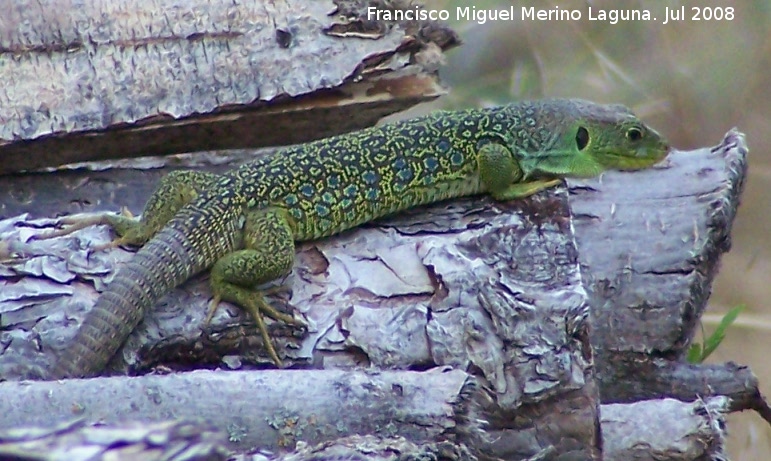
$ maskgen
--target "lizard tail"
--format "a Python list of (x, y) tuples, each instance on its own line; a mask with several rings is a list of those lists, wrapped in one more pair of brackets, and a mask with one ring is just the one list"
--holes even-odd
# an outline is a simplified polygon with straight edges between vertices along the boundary
[(163, 296), (195, 274), (209, 267), (220, 257), (235, 248), (238, 223), (238, 219), (221, 219), (229, 217), (220, 215), (220, 232), (215, 238), (208, 232), (190, 231), (201, 216), (201, 208), (182, 209), (170, 223), (138, 251), (133, 258), (120, 268), (85, 318), (68, 347), (64, 349), (51, 372), (50, 379), (85, 377), (93, 375), (102, 370), (142, 319), (146, 311)]

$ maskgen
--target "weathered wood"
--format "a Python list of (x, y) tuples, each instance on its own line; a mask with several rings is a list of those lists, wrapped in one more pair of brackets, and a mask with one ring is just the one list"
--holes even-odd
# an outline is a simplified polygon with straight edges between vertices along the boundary
[[(344, 2), (339, 9), (332, 0), (285, 0), (280, 2), (184, 1), (173, 0), (139, 1), (86, 0), (73, 7), (68, 0), (18, 0), (4, 5), (0, 25), (0, 121), (0, 174), (90, 160), (297, 143), (369, 126), (382, 117), (444, 93), (434, 74), (442, 51), (459, 43), (454, 32), (433, 22), (399, 23), (364, 21), (367, 13), (359, 3)], [(386, 2), (396, 9), (401, 2)]]
[(23, 426), (51, 426), (73, 419), (73, 410), (87, 423), (103, 422), (113, 424), (123, 421), (161, 422), (169, 418), (206, 421), (208, 425), (227, 433), (228, 448), (243, 453), (258, 447), (278, 451), (292, 451), (299, 441), (315, 444), (359, 434), (400, 436), (415, 443), (441, 442), (448, 440), (484, 449), (483, 444), (477, 441), (482, 434), (472, 403), (485, 391), (475, 385), (473, 377), (459, 370), (437, 368), (426, 372), (372, 372), (332, 370), (295, 371), (277, 370), (226, 373), (205, 371), (136, 377), (121, 377), (20, 383), (10, 382), (0, 383), (0, 430)]
[(721, 255), (730, 248), (730, 233), (746, 175), (747, 148), (742, 133), (731, 130), (717, 147), (689, 152), (673, 152), (663, 166), (630, 175), (606, 173), (599, 179), (569, 181), (574, 222), (584, 280), (591, 301), (593, 325), (592, 342), (597, 355), (598, 375), (603, 402), (626, 402), (650, 398), (673, 397), (692, 400), (712, 395), (724, 395), (747, 402), (746, 394), (757, 394), (757, 381), (748, 368), (732, 365), (688, 365), (683, 358), (705, 308)]
[[(597, 454), (597, 390), (593, 383), (585, 300), (570, 225), (565, 188), (510, 203), (496, 203), (484, 197), (460, 200), (410, 212), (327, 240), (300, 245), (294, 271), (286, 280), (291, 296), (281, 292), (271, 298), (279, 307), (286, 300), (310, 323), (308, 336), (279, 326), (272, 329), (285, 363), (330, 368), (363, 365), (400, 369), (448, 364), (464, 370), (476, 370), (493, 392), (485, 410), (499, 444), (493, 446), (495, 453), (533, 455), (550, 446), (559, 452), (582, 452), (586, 458)], [(14, 287), (0, 302), (12, 341), (0, 357), (0, 374), (9, 380), (31, 375), (49, 367), (53, 352), (65, 345), (115, 266), (132, 254), (122, 250), (88, 254), (86, 241), (93, 244), (110, 239), (105, 229), (89, 228), (65, 238), (34, 242), (14, 249), (28, 252), (4, 265), (3, 289)], [(209, 292), (205, 277), (199, 277), (164, 298), (133, 334), (112, 363), (112, 370), (138, 372), (157, 365), (177, 367), (203, 362), (237, 368), (252, 363), (267, 363), (253, 324), (236, 308), (221, 308), (209, 328), (202, 328)], [(0, 233), (10, 242), (26, 241), (37, 229), (14, 227), (11, 219)]]
[(725, 416), (730, 410), (729, 399), (721, 396), (687, 403), (673, 399), (663, 399), (642, 401), (630, 404), (614, 404), (602, 405), (601, 418), (603, 441), (603, 454), (605, 460), (631, 461), (656, 460), (685, 461), (701, 460), (708, 461), (720, 461), (728, 459), (725, 449)]
[(213, 461), (229, 459), (230, 451), (225, 448), (225, 432), (215, 430), (206, 424), (181, 421), (166, 421), (155, 423), (126, 422), (106, 425), (94, 422), (88, 423), (82, 418), (73, 419), (72, 413), (68, 421), (66, 416), (56, 423), (50, 422), (40, 426), (18, 426), (0, 431), (0, 455), (3, 459), (26, 460), (38, 459), (80, 461), (99, 459), (109, 459), (114, 461), (151, 460), (186, 461)]
[[(240, 454), (261, 447), (276, 453), (259, 458), (266, 460), (300, 460), (358, 454), (357, 459), (380, 459), (388, 451), (414, 455), (443, 453), (443, 459), (465, 461), (491, 456), (491, 446), (498, 446), (497, 455), (507, 459), (526, 459), (524, 453), (507, 453), (499, 447), (511, 444), (512, 433), (493, 430), (495, 416), (486, 412), (483, 403), (486, 392), (474, 384), (474, 378), (458, 370), (436, 369), (427, 372), (281, 371), (215, 373), (202, 371), (159, 376), (101, 378), (52, 382), (0, 383), (0, 410), (5, 415), (0, 424), (0, 455), (54, 453), (58, 450), (88, 449), (87, 454), (104, 453), (119, 456), (121, 452), (150, 454), (185, 449), (187, 454), (201, 453), (216, 456), (231, 449)], [(602, 405), (602, 429), (605, 460), (717, 460), (724, 456), (724, 416), (729, 410), (728, 399), (721, 397), (686, 404), (673, 399)], [(529, 459), (546, 459), (571, 450), (550, 444), (534, 454)], [(172, 416), (178, 420), (205, 420), (206, 426), (163, 420)], [(78, 424), (66, 423), (76, 415)], [(98, 421), (108, 427), (89, 426)], [(128, 420), (144, 423), (124, 423)]]

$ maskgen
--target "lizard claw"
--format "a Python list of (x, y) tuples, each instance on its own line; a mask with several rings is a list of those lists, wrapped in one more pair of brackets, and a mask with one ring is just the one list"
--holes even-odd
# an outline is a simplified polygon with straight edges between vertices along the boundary
[(92, 246), (90, 250), (92, 252), (96, 252), (105, 250), (119, 247), (123, 245), (130, 245), (132, 242), (126, 242), (124, 238), (120, 237), (114, 239), (109, 242), (97, 245)]
[(209, 309), (208, 310), (207, 315), (204, 321), (204, 326), (209, 326), (212, 318), (222, 298), (218, 295), (215, 295), (209, 305)]
[(96, 225), (108, 224), (106, 217), (103, 215), (98, 215), (94, 216), (82, 216), (78, 217), (70, 216), (61, 217), (56, 224), (58, 228), (37, 234), (32, 236), (31, 239), (36, 240), (43, 240), (65, 236), (73, 233), (84, 228)]

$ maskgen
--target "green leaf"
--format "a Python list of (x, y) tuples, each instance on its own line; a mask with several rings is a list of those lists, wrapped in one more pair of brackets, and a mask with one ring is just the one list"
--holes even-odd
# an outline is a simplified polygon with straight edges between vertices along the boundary
[(693, 343), (689, 348), (687, 353), (686, 360), (690, 363), (696, 364), (702, 362), (702, 347), (700, 343)]
[(693, 343), (687, 353), (687, 360), (691, 363), (701, 363), (709, 357), (718, 347), (722, 342), (725, 337), (728, 327), (734, 323), (741, 311), (745, 309), (746, 305), (738, 305), (727, 312), (715, 330), (704, 342), (703, 346), (699, 343)]

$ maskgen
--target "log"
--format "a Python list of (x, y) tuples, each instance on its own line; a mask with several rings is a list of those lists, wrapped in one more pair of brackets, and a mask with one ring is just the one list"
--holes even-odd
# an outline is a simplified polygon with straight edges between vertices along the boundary
[[(0, 175), (83, 161), (298, 143), (370, 126), (386, 115), (439, 96), (444, 92), (435, 75), (443, 51), (460, 43), (456, 34), (445, 26), (432, 22), (367, 21), (365, 7), (357, 2), (290, 0), (280, 2), (180, 1), (172, 0), (114, 2), (107, 0), (86, 0), (74, 8), (69, 0), (17, 0), (5, 6), (0, 23), (0, 117)], [(387, 2), (389, 8), (412, 8), (409, 2)]]
[(569, 180), (573, 216), (583, 275), (591, 306), (593, 331), (592, 342), (597, 355), (598, 377), (603, 403), (625, 402), (666, 397), (691, 400), (717, 395), (731, 396), (736, 409), (757, 408), (770, 423), (769, 414), (760, 401), (757, 380), (748, 368), (731, 363), (716, 365), (692, 365), (685, 362), (684, 357), (706, 306), (721, 255), (730, 249), (730, 233), (746, 177), (747, 149), (743, 134), (731, 129), (718, 146), (687, 152), (672, 152), (663, 166), (635, 173), (633, 183), (625, 175), (607, 173), (597, 179)]
[(608, 404), (601, 407), (601, 422), (604, 444), (603, 455), (606, 460), (632, 461), (655, 460), (687, 461), (698, 460), (728, 460), (725, 444), (725, 415), (731, 411), (728, 397), (713, 397), (707, 399), (688, 402), (668, 398), (642, 401), (629, 404)]
[(120, 377), (26, 383), (0, 382), (0, 410), (4, 414), (0, 429), (9, 429), (23, 425), (50, 426), (66, 422), (77, 416), (88, 423), (101, 422), (113, 425), (126, 420), (159, 423), (170, 419), (201, 421), (227, 434), (226, 448), (244, 453), (259, 448), (280, 451), (293, 450), (300, 440), (311, 445), (357, 434), (400, 436), (415, 443), (439, 442), (450, 439), (462, 444), (472, 442), (478, 451), (483, 445), (475, 441), (481, 434), (472, 406), (484, 390), (475, 385), (473, 377), (459, 370), (439, 368), (425, 372), (374, 372), (331, 370), (278, 370), (222, 372), (203, 371), (136, 377)]
[(43, 426), (24, 426), (0, 431), (0, 458), (5, 459), (66, 459), (70, 461), (83, 461), (97, 459), (109, 459), (117, 461), (143, 459), (162, 459), (171, 461), (196, 460), (224, 461), (229, 459), (230, 451), (226, 449), (224, 432), (217, 431), (203, 423), (174, 420), (155, 423), (126, 422), (114, 424), (88, 423), (82, 418), (71, 418), (67, 421), (56, 423), (48, 423)]
[[(488, 398), (470, 374), (448, 368), (419, 372), (405, 371), (373, 372), (333, 370), (238, 372), (221, 373), (200, 371), (160, 376), (120, 377), (52, 382), (0, 383), (0, 409), (5, 417), (0, 423), (0, 456), (72, 453), (84, 453), (83, 460), (95, 455), (128, 456), (173, 455), (181, 452), (196, 459), (223, 459), (226, 454), (251, 452), (260, 446), (263, 460), (350, 459), (386, 460), (395, 453), (414, 456), (444, 456), (440, 459), (461, 460), (489, 459), (489, 447), (506, 443), (506, 434), (488, 431), (487, 415), (481, 403)], [(604, 441), (604, 457), (607, 461), (725, 459), (723, 429), (729, 406), (725, 396), (687, 403), (672, 399), (602, 405), (602, 434)], [(508, 456), (504, 459), (552, 459), (560, 451), (549, 445), (530, 457)], [(184, 421), (206, 421), (205, 425)]]
[[(598, 456), (598, 397), (592, 374), (585, 296), (578, 270), (578, 256), (571, 231), (566, 189), (562, 188), (506, 204), (479, 197), (439, 204), (399, 215), (320, 242), (305, 243), (298, 248), (295, 269), (285, 282), (291, 290), (273, 296), (274, 305), (288, 304), (311, 325), (309, 334), (273, 324), (273, 333), (284, 362), (298, 367), (347, 368), (362, 365), (388, 369), (422, 369), (438, 365), (450, 365), (479, 375), (492, 395), (483, 405), (495, 441), (490, 451), (500, 457), (533, 456), (549, 447), (559, 453), (577, 453), (587, 457)], [(15, 218), (0, 223), (0, 235), (20, 253), (3, 267), (0, 308), (8, 328), (5, 338), (13, 338), (0, 356), (0, 376), (10, 380), (44, 374), (55, 352), (64, 346), (119, 262), (132, 256), (120, 249), (89, 254), (87, 246), (110, 238), (105, 228), (88, 228), (65, 238), (24, 243), (41, 229), (16, 225), (50, 225), (52, 220), (32, 222)], [(209, 299), (206, 277), (202, 275), (164, 298), (146, 318), (111, 363), (112, 373), (140, 373), (153, 369), (185, 369), (202, 364), (241, 369), (267, 363), (254, 326), (237, 308), (221, 308), (209, 328), (201, 327)]]

